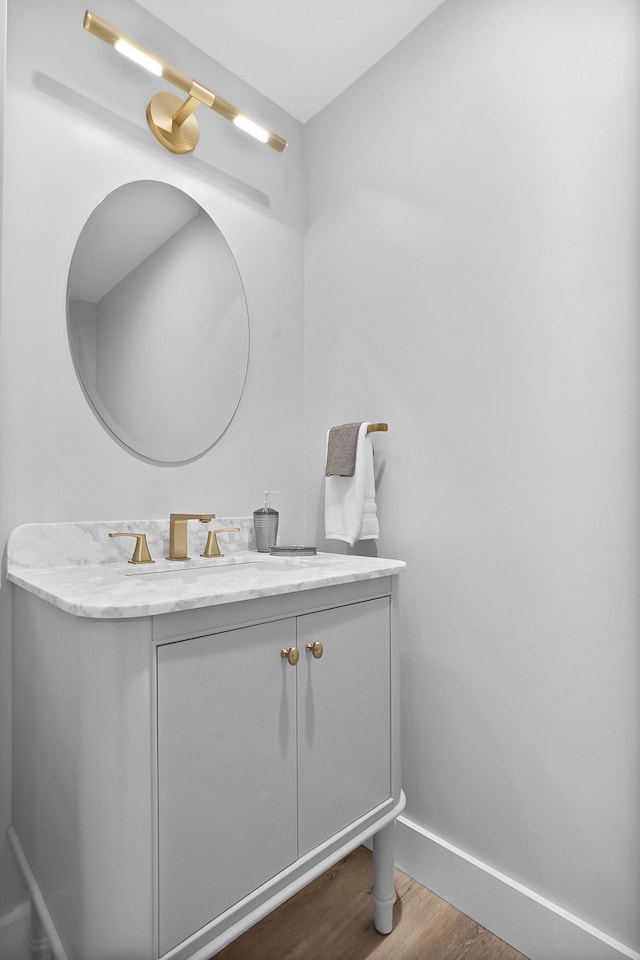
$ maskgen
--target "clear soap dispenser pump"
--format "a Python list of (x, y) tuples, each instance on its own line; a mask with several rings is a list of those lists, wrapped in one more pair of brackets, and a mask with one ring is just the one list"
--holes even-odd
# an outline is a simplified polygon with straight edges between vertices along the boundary
[(270, 500), (270, 495), (280, 491), (270, 491), (266, 490), (264, 493), (264, 506), (256, 509), (253, 514), (253, 519), (257, 551), (264, 553), (268, 553), (271, 547), (276, 545), (279, 518), (279, 513), (271, 507)]

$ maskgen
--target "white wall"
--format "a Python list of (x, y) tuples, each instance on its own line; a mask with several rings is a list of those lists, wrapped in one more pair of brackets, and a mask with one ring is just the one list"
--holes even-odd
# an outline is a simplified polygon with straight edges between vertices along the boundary
[[(322, 441), (328, 424), (359, 418), (389, 420), (391, 432), (376, 438), (381, 535), (378, 552), (410, 561), (401, 584), (406, 817), (401, 833), (403, 853), (423, 877), (536, 958), (576, 960), (565, 927), (544, 944), (546, 914), (532, 928), (500, 916), (506, 882), (530, 887), (547, 915), (555, 905), (573, 913), (605, 960), (606, 934), (639, 951), (637, 826), (640, 786), (638, 759), (638, 373), (638, 6), (631, 0), (449, 0), (418, 30), (306, 128), (307, 222), (305, 415), (302, 419), (302, 187), (299, 125), (127, 0), (104, 0), (99, 12), (275, 127), (292, 143), (283, 157), (258, 146), (200, 107), (201, 142), (194, 157), (175, 158), (159, 148), (145, 127), (144, 106), (158, 85), (81, 29), (84, 2), (9, 0), (9, 48), (0, 329), (0, 541), (18, 523), (41, 520), (161, 516), (181, 507), (245, 513), (257, 505), (264, 485), (278, 488), (284, 536), (298, 538), (305, 524), (301, 474), (303, 425), (310, 539), (321, 537)], [(140, 178), (164, 179), (191, 192), (223, 229), (244, 278), (252, 325), (252, 348), (247, 390), (231, 429), (205, 458), (182, 468), (161, 468), (134, 459), (110, 439), (85, 403), (68, 354), (64, 303), (67, 271), (76, 238), (95, 203), (122, 182)], [(23, 895), (4, 844), (10, 792), (10, 609), (4, 587), (0, 597), (0, 917)], [(472, 887), (483, 887), (483, 865), (505, 875), (482, 904), (472, 904)], [(470, 864), (469, 886), (450, 886), (454, 858)], [(441, 858), (421, 859), (425, 836)]]
[[(401, 832), (404, 866), (535, 958), (608, 958), (606, 936), (621, 942), (620, 955), (640, 951), (638, 812), (640, 808), (638, 603), (639, 375), (638, 368), (639, 138), (639, 6), (633, 0), (448, 0), (427, 21), (304, 129), (308, 219), (306, 238), (306, 424), (309, 503), (322, 500), (322, 450), (316, 439), (332, 423), (361, 419), (389, 421), (390, 431), (375, 438), (381, 532), (378, 553), (409, 561), (402, 583), (404, 785), (409, 801)], [(461, 858), (473, 866), (467, 887), (450, 881)], [(475, 892), (497, 872), (504, 875), (481, 904)], [(545, 907), (527, 929), (527, 900)], [(522, 915), (504, 898), (515, 889), (522, 903)], [(575, 915), (560, 931), (553, 926), (563, 910)], [(591, 947), (574, 949), (581, 930), (592, 937)], [(315, 534), (323, 536), (319, 509)]]
[[(130, 0), (102, 0), (97, 12), (280, 133), (290, 144), (283, 156), (261, 145), (203, 106), (197, 110), (202, 138), (194, 156), (177, 158), (160, 147), (146, 127), (145, 110), (149, 98), (164, 86), (82, 29), (85, 0), (8, 0), (8, 77), (0, 331), (0, 542), (18, 524), (42, 520), (146, 518), (167, 516), (174, 510), (213, 510), (220, 516), (247, 515), (261, 503), (264, 487), (278, 489), (282, 537), (298, 543), (303, 531), (302, 416), (303, 203), (300, 124), (173, 33)], [(158, 467), (133, 457), (112, 440), (91, 412), (76, 378), (67, 343), (65, 298), (68, 269), (77, 237), (95, 204), (118, 185), (136, 179), (162, 179), (189, 192), (217, 223), (234, 253), (245, 287), (251, 326), (251, 357), (245, 393), (233, 423), (219, 443), (203, 458), (182, 467)], [(23, 896), (4, 838), (10, 819), (10, 749), (11, 677), (9, 592), (3, 581), (0, 596), (0, 918)]]

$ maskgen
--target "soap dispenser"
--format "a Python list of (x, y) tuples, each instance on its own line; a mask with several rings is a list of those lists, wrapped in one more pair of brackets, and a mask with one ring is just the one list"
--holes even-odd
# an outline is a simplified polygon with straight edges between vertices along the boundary
[(256, 509), (253, 514), (253, 519), (257, 552), (268, 553), (271, 547), (276, 545), (279, 517), (279, 513), (270, 506), (270, 493), (279, 493), (277, 491), (264, 491), (264, 506)]

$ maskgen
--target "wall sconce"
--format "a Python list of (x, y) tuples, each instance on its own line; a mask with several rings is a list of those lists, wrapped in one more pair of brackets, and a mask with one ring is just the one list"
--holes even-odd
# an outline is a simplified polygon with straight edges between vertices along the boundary
[(279, 152), (283, 152), (288, 144), (283, 138), (261, 126), (240, 111), (236, 107), (119, 31), (106, 21), (86, 10), (83, 25), (85, 29), (155, 75), (164, 78), (187, 94), (184, 100), (174, 94), (165, 92), (156, 94), (148, 104), (146, 114), (149, 127), (160, 143), (173, 153), (184, 154), (192, 152), (198, 142), (199, 136), (198, 123), (193, 111), (202, 103), (232, 122), (242, 130)]

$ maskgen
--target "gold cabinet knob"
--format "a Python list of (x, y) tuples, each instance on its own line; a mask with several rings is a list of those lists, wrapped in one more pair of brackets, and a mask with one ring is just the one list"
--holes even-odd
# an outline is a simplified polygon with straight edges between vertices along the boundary
[(323, 644), (319, 641), (314, 641), (316, 642), (306, 644), (306, 650), (311, 653), (315, 659), (320, 659), (322, 656), (324, 651)]
[(297, 647), (291, 647), (287, 649), (283, 648), (280, 653), (281, 657), (287, 660), (290, 665), (294, 666), (298, 663), (299, 659), (299, 651)]

